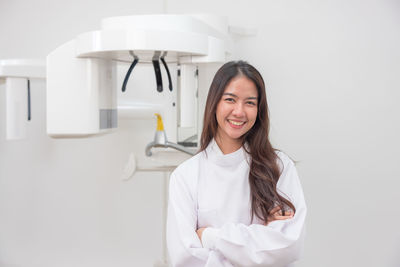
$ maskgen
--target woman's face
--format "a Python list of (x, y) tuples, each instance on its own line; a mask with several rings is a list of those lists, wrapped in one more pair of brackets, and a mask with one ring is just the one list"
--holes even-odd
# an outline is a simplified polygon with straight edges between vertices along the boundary
[(221, 141), (236, 142), (241, 142), (240, 138), (251, 129), (255, 122), (257, 117), (258, 107), (258, 94), (256, 86), (253, 81), (244, 76), (234, 77), (228, 84), (217, 106), (216, 113), (216, 117), (218, 124), (217, 136), (219, 137)]

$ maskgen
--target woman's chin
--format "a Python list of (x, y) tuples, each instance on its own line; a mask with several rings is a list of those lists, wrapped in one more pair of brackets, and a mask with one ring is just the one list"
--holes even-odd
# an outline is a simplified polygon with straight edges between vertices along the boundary
[(240, 141), (244, 134), (243, 133), (237, 134), (239, 133), (231, 133), (233, 134), (229, 134), (229, 138), (232, 138), (230, 139)]

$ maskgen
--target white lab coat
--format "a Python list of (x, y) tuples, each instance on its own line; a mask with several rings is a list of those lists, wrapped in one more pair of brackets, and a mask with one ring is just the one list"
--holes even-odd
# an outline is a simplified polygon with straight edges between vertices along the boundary
[[(167, 228), (167, 243), (172, 266), (196, 267), (201, 266), (215, 267), (224, 266), (289, 266), (300, 257), (303, 244), (306, 207), (302, 189), (294, 164), (283, 152), (276, 152), (281, 160), (280, 165), (283, 171), (277, 185), (278, 191), (292, 202), (296, 208), (296, 212), (293, 218), (285, 220), (274, 221), (265, 226), (256, 216), (251, 223), (251, 214), (250, 191), (248, 180), (249, 168), (249, 157), (242, 148), (232, 153), (224, 155), (213, 139), (207, 149), (181, 164), (171, 175), (169, 191), (169, 198)], [(198, 237), (195, 231), (201, 227), (207, 227), (202, 236), (202, 243)]]

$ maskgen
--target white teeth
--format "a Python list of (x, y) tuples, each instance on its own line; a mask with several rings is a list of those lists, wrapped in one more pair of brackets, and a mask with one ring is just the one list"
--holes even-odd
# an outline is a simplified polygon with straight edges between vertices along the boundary
[(238, 125), (237, 126), (244, 124), (244, 122), (237, 122), (230, 120), (228, 121), (234, 125)]

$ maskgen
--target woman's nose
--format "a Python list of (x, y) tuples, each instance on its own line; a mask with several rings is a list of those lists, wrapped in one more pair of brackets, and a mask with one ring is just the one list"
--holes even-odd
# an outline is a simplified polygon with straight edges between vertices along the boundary
[(244, 112), (243, 105), (240, 103), (236, 103), (232, 112), (233, 115), (237, 117), (242, 117), (244, 116)]

